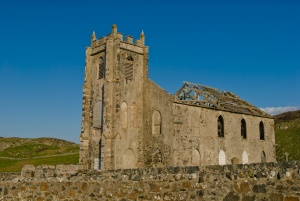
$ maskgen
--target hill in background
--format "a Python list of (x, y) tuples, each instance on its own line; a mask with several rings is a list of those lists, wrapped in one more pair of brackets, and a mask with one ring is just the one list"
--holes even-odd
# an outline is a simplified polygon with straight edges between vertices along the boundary
[(68, 164), (78, 164), (79, 158), (79, 145), (74, 143), (63, 140), (51, 138), (38, 138), (34, 139), (16, 138), (0, 138), (0, 172), (16, 172), (20, 171), (24, 164), (32, 164), (36, 166), (43, 164), (45, 165)]
[(284, 161), (286, 160), (285, 155), (286, 152), (288, 155), (288, 160), (300, 160), (300, 110), (299, 110), (297, 111), (288, 112), (277, 115), (274, 116), (275, 120), (275, 135), (276, 151), (276, 155), (277, 161)]

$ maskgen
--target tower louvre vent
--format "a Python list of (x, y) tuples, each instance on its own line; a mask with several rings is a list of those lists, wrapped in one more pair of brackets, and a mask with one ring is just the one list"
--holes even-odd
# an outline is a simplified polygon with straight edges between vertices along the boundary
[(133, 80), (133, 64), (131, 63), (129, 63), (125, 65), (125, 79), (128, 80)]
[(98, 76), (98, 79), (101, 79), (105, 77), (105, 63), (103, 58), (101, 56), (99, 66)]

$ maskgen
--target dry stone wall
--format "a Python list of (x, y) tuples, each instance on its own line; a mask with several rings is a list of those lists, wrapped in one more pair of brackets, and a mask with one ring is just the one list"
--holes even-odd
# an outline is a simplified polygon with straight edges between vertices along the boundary
[(198, 167), (199, 166), (183, 167), (154, 168), (118, 170), (110, 171), (82, 171), (80, 166), (42, 166), (34, 167), (29, 165), (24, 167), (21, 173), (1, 173), (0, 194), (0, 200), (92, 200), (117, 200), (121, 201), (132, 200), (207, 200), (240, 201), (262, 200), (267, 201), (300, 201), (300, 162), (294, 162), (292, 163), (277, 163), (234, 165)]

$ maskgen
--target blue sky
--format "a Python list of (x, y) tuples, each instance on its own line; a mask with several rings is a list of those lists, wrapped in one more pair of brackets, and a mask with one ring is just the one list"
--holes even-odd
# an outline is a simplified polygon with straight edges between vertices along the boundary
[(170, 93), (175, 93), (185, 81), (197, 83), (232, 92), (256, 106), (260, 108), (267, 108), (269, 113), (300, 109), (300, 1), (196, 1), (192, 0), (165, 2), (156, 0), (148, 1), (62, 1), (55, 0), (49, 1), (9, 1), (3, 0), (0, 5), (0, 137), (54, 137), (79, 142), (81, 119), (82, 88), (84, 71), (85, 47), (89, 46), (91, 34), (95, 31), (98, 39), (110, 33), (112, 24), (117, 24), (119, 32), (138, 38), (143, 29), (146, 37), (146, 43), (149, 47), (149, 77)]

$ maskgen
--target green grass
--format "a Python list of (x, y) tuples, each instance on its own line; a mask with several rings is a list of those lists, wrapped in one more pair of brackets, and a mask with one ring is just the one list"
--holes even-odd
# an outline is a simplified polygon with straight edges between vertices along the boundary
[(275, 132), (276, 149), (277, 161), (285, 161), (285, 153), (289, 153), (288, 158), (290, 160), (300, 160), (300, 119), (295, 119), (297, 120), (291, 120), (283, 122), (281, 122), (276, 125)]
[(65, 153), (71, 153), (78, 152), (78, 146), (74, 146), (62, 147), (48, 145), (42, 144), (38, 144), (28, 143), (23, 145), (12, 147), (7, 148), (1, 152), (0, 153), (0, 157), (4, 157), (21, 158), (26, 158), (42, 156), (53, 155)]
[[(20, 172), (23, 166), (27, 164), (32, 164), (36, 166), (41, 165), (46, 165), (69, 164), (78, 164), (79, 158), (79, 145), (74, 143), (62, 140), (50, 138), (24, 139), (22, 138), (0, 138), (0, 144), (3, 147), (0, 147), (0, 172)], [(53, 156), (57, 154), (59, 156)], [(42, 158), (35, 158), (40, 157)]]
[(65, 155), (49, 157), (21, 160), (4, 159), (0, 158), (0, 172), (20, 172), (23, 166), (27, 164), (32, 164), (36, 167), (40, 165), (48, 165), (67, 164), (78, 164), (79, 158), (79, 154), (74, 154), (70, 155)]

